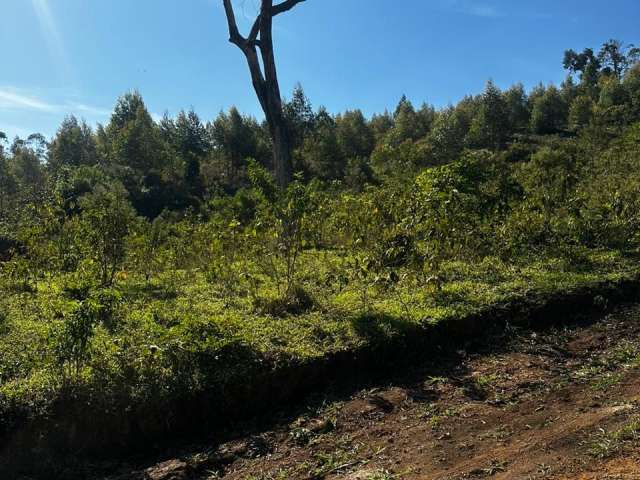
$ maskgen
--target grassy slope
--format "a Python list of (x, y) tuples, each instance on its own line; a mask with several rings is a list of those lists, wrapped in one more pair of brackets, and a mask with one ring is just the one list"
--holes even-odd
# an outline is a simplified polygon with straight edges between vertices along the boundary
[[(446, 266), (441, 290), (430, 290), (411, 284), (401, 285), (395, 293), (369, 291), (372, 299), (365, 313), (358, 292), (350, 288), (339, 292), (330, 292), (318, 281), (310, 288), (317, 305), (307, 312), (280, 318), (257, 313), (247, 299), (231, 304), (219, 298), (197, 272), (179, 272), (174, 279), (149, 285), (136, 278), (122, 279), (117, 288), (120, 301), (111, 320), (98, 326), (91, 345), (91, 358), (78, 375), (72, 374), (65, 390), (55, 358), (53, 331), (77, 305), (63, 293), (64, 278), (40, 282), (37, 294), (5, 291), (0, 305), (5, 317), (0, 338), (0, 401), (2, 420), (5, 425), (48, 414), (55, 400), (70, 390), (81, 390), (97, 409), (114, 409), (169, 402), (174, 398), (240, 383), (250, 390), (252, 379), (288, 366), (310, 363), (334, 354), (383, 345), (395, 337), (435, 323), (454, 321), (478, 314), (489, 307), (529, 298), (538, 298), (594, 285), (605, 280), (615, 281), (637, 275), (636, 261), (613, 252), (589, 253), (589, 266), (575, 271), (567, 261), (548, 259), (521, 265), (502, 264), (498, 259), (488, 259), (480, 264), (452, 263)], [(328, 260), (327, 254), (308, 254), (305, 261), (307, 281), (320, 278)], [(180, 286), (174, 290), (166, 286), (171, 283)]]

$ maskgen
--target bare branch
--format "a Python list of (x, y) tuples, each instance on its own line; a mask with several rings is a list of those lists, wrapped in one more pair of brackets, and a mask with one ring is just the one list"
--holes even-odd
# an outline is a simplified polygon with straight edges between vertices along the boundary
[(244, 50), (246, 43), (246, 39), (239, 33), (231, 0), (223, 0), (224, 7), (227, 19), (229, 31), (229, 42), (236, 44), (240, 48)]
[(257, 37), (260, 31), (261, 19), (261, 15), (259, 14), (256, 19), (252, 27), (252, 28), (248, 37), (248, 42), (252, 43), (256, 43), (257, 39)]
[(295, 7), (299, 3), (300, 3), (306, 0), (286, 0), (279, 4), (273, 6), (271, 11), (273, 16), (275, 16), (288, 11)]

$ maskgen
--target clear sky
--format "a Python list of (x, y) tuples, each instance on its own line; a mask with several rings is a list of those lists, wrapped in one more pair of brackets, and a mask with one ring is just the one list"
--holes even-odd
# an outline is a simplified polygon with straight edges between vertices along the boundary
[[(315, 107), (323, 105), (335, 113), (348, 108), (360, 108), (367, 114), (394, 108), (403, 92), (416, 104), (426, 101), (440, 107), (467, 94), (480, 92), (490, 77), (502, 88), (521, 80), (528, 88), (540, 81), (559, 82), (565, 76), (560, 63), (565, 48), (597, 47), (611, 37), (640, 44), (640, 0), (307, 0), (290, 12), (276, 18), (274, 34), (282, 90), (287, 94), (300, 81)], [(227, 30), (220, 0), (0, 0), (0, 44), (3, 48), (0, 72), (0, 129), (10, 136), (41, 132), (50, 137), (66, 114), (72, 113), (92, 123), (106, 121), (118, 95), (138, 88), (154, 116), (193, 107), (205, 121), (234, 104), (243, 112), (262, 117), (250, 83), (247, 68), (239, 50), (227, 42)], [(240, 21), (245, 30), (259, 0), (235, 0)]]

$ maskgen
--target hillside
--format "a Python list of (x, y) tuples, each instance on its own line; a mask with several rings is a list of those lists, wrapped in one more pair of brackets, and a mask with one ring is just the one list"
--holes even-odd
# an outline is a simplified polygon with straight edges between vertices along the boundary
[[(615, 355), (614, 340), (592, 345), (585, 339), (608, 322), (569, 332), (560, 355), (519, 361), (532, 353), (511, 327), (543, 328), (547, 313), (560, 320), (578, 313), (601, 313), (622, 301), (637, 301), (640, 236), (640, 67), (637, 50), (610, 40), (599, 53), (566, 51), (567, 80), (560, 85), (539, 86), (528, 92), (519, 84), (502, 92), (491, 80), (482, 93), (440, 110), (426, 104), (417, 109), (403, 96), (395, 111), (366, 118), (358, 109), (334, 115), (323, 108), (314, 111), (300, 86), (282, 108), (294, 175), (274, 176), (273, 126), (231, 110), (204, 124), (193, 111), (155, 121), (137, 91), (119, 98), (109, 122), (94, 129), (70, 116), (51, 141), (37, 134), (1, 145), (0, 166), (0, 473), (87, 478), (94, 463), (138, 454), (148, 458), (171, 447), (268, 417), (284, 405), (293, 408), (311, 392), (324, 392), (335, 381), (343, 386), (403, 360), (406, 367), (440, 359), (441, 348), (480, 342), (486, 329), (504, 329), (504, 351), (460, 359), (456, 368), (471, 369), (466, 375), (447, 370), (431, 390), (444, 398), (432, 404), (413, 400), (408, 389), (380, 387), (382, 407), (371, 407), (371, 393), (346, 401), (347, 409), (365, 409), (381, 423), (372, 426), (357, 412), (344, 412), (345, 429), (292, 452), (327, 477), (371, 464), (381, 479), (418, 468), (433, 475), (500, 475), (523, 456), (529, 436), (518, 416), (536, 424), (574, 413), (575, 430), (549, 425), (549, 443), (570, 437), (565, 455), (582, 459), (576, 432), (591, 432), (599, 422), (634, 421), (635, 370), (622, 364), (587, 375), (604, 384), (615, 377), (602, 406), (592, 407), (601, 391), (573, 378), (593, 355)], [(361, 452), (326, 452), (322, 444), (347, 431), (367, 438), (366, 449), (393, 452), (394, 465)], [(463, 421), (456, 415), (445, 416), (440, 440), (428, 419), (448, 411), (465, 412), (487, 418), (487, 426)], [(447, 433), (460, 445), (465, 435), (488, 438), (486, 453), (462, 453), (451, 445)], [(395, 431), (408, 450), (402, 453), (371, 439), (380, 426)], [(291, 466), (264, 459), (238, 464), (254, 475)], [(629, 333), (630, 348), (635, 348), (634, 309), (623, 314), (613, 338)], [(519, 446), (513, 451), (488, 437), (504, 424)], [(511, 411), (485, 401), (499, 391), (517, 400)], [(412, 456), (420, 441), (443, 451), (442, 457)], [(509, 381), (520, 375), (538, 377), (530, 392)], [(555, 465), (538, 446), (532, 452), (539, 465)], [(494, 354), (519, 367), (516, 371), (496, 366)], [(404, 417), (415, 421), (416, 438), (401, 427)], [(480, 375), (477, 400), (464, 391)], [(535, 348), (549, 349), (553, 334)], [(602, 445), (617, 441), (603, 434)], [(588, 343), (572, 350), (571, 341)], [(275, 444), (285, 443), (280, 429)]]

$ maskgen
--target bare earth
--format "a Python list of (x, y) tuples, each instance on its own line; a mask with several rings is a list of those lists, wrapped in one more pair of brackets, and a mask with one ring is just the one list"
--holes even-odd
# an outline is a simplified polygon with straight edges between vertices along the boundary
[(640, 480), (640, 306), (622, 308), (592, 324), (575, 325), (543, 331), (513, 330), (447, 356), (434, 365), (424, 365), (411, 372), (400, 372), (392, 384), (378, 385), (348, 397), (310, 403), (296, 418), (285, 417), (274, 430), (259, 432), (220, 446), (204, 446), (190, 449), (172, 459), (147, 468), (124, 467), (117, 479), (183, 480), (188, 479), (334, 479), (357, 480), (416, 479), (451, 480), (473, 479)]

